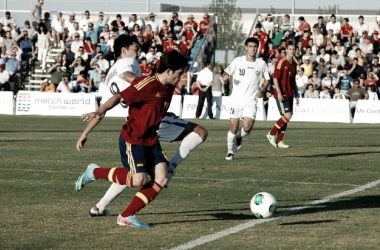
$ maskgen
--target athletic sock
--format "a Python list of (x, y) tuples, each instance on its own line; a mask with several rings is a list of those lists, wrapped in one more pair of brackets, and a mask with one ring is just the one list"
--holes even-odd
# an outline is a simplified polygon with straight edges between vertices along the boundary
[(281, 116), (281, 117), (275, 124), (270, 133), (270, 135), (275, 136), (278, 131), (282, 127), (286, 124), (289, 120), (283, 116)]
[(153, 181), (150, 181), (139, 190), (136, 194), (129, 205), (120, 216), (127, 217), (136, 213), (146, 206), (148, 204), (153, 201), (158, 194), (159, 194), (162, 189), (162, 187), (157, 183)]
[(241, 137), (242, 138), (248, 135), (249, 133), (248, 131), (248, 133), (244, 131), (244, 129), (242, 126), (241, 131), (238, 135), (238, 137)]
[(278, 144), (281, 140), (282, 142), (283, 137), (287, 127), (287, 124), (285, 124), (280, 130), (278, 130), (277, 142)]
[(102, 198), (96, 205), (100, 212), (103, 212), (105, 208), (115, 200), (127, 187), (126, 185), (121, 185), (113, 182), (105, 194)]
[(169, 161), (169, 166), (173, 166), (175, 168), (184, 160), (188, 157), (191, 152), (203, 142), (202, 138), (196, 133), (195, 132), (191, 132), (183, 139), (180, 146), (177, 150), (176, 152)]
[(133, 183), (132, 176), (127, 169), (121, 168), (95, 168), (93, 172), (94, 175), (96, 179), (103, 179), (122, 185), (126, 185), (130, 187), (133, 187)]
[(228, 153), (232, 153), (233, 155), (233, 146), (236, 135), (237, 134), (233, 134), (230, 130), (227, 135), (227, 145)]

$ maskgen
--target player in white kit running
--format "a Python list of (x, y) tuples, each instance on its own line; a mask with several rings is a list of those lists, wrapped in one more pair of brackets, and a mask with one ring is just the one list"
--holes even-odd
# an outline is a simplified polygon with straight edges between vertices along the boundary
[[(136, 36), (122, 35), (115, 40), (114, 47), (115, 57), (118, 59), (108, 72), (106, 79), (106, 90), (100, 103), (103, 104), (114, 95), (126, 89), (135, 78), (141, 76), (141, 70), (136, 59), (138, 48)], [(181, 145), (173, 156), (169, 161), (168, 170), (168, 182), (167, 187), (176, 168), (194, 149), (206, 140), (208, 133), (206, 129), (199, 125), (185, 120), (179, 119), (173, 114), (168, 113), (161, 122), (158, 132), (160, 141), (172, 142), (173, 141), (182, 141)], [(89, 212), (90, 216), (99, 216), (110, 215), (106, 207), (118, 197), (127, 187), (126, 185), (120, 185), (114, 182), (103, 197)], [(88, 121), (95, 118), (94, 112), (82, 116), (83, 120)], [(128, 108), (122, 103), (119, 104), (125, 108)]]
[[(234, 149), (239, 150), (242, 145), (242, 138), (249, 134), (254, 124), (257, 110), (257, 99), (261, 97), (269, 84), (269, 74), (267, 68), (266, 62), (260, 59), (256, 58), (256, 53), (258, 49), (259, 43), (257, 39), (250, 37), (245, 42), (245, 48), (248, 55), (235, 58), (225, 71), (222, 79), (227, 80), (232, 74), (233, 78), (233, 89), (230, 98), (231, 102), (230, 111), (230, 129), (227, 135), (227, 146), (228, 152), (225, 160), (233, 160), (234, 156)], [(259, 86), (261, 78), (265, 79), (263, 88), (259, 91)], [(243, 117), (243, 121), (241, 130), (238, 134), (239, 120)]]

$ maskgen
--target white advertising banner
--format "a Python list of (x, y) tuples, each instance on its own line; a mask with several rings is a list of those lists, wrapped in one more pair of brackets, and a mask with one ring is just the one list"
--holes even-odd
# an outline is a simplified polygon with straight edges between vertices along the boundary
[(29, 91), (19, 91), (17, 97), (16, 115), (39, 115), (62, 116), (80, 116), (85, 113), (94, 112), (96, 109), (96, 102), (94, 94), (78, 93), (48, 93)]
[(14, 109), (14, 105), (13, 92), (11, 91), (0, 91), (0, 114), (13, 115)]
[[(230, 97), (226, 96), (221, 97), (213, 97), (213, 103), (212, 107), (213, 113), (215, 119), (229, 119), (230, 103)], [(193, 119), (195, 118), (198, 101), (198, 95), (186, 95), (184, 98), (182, 114), (182, 118), (187, 119)], [(266, 116), (264, 110), (263, 102), (262, 98), (258, 98), (258, 107), (256, 116), (256, 120), (261, 121), (265, 120)], [(200, 118), (208, 118), (207, 105), (207, 99), (205, 101), (202, 112)]]
[[(350, 117), (349, 102), (348, 100), (328, 99), (311, 99), (301, 98), (299, 106), (296, 105), (296, 101), (294, 99), (293, 108), (293, 115), (291, 121), (319, 122), (331, 122), (346, 123), (350, 123)], [(270, 98), (269, 103), (267, 121), (275, 121), (279, 119), (280, 115), (276, 102), (274, 98)]]
[(354, 117), (354, 119), (353, 123), (380, 123), (380, 101), (374, 100), (358, 100)]

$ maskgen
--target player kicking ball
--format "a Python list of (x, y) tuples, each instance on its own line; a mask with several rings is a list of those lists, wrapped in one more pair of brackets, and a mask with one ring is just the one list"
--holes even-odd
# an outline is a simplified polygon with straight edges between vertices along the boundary
[[(98, 108), (96, 119), (92, 119), (88, 124), (77, 143), (77, 150), (80, 151), (83, 147), (87, 139), (87, 136), (104, 117), (107, 111), (122, 102), (129, 106), (129, 117), (121, 132), (119, 139), (119, 145), (122, 163), (124, 168), (101, 168), (95, 164), (90, 164), (86, 171), (78, 179), (76, 185), (76, 191), (80, 191), (85, 186), (95, 180), (100, 179), (104, 179), (112, 182), (131, 187), (141, 187), (129, 205), (117, 218), (117, 224), (125, 226), (140, 227), (149, 227), (149, 225), (140, 222), (135, 216), (135, 214), (155, 199), (162, 189), (167, 183), (167, 168), (168, 162), (159, 143), (157, 131), (161, 122), (165, 115), (170, 105), (174, 89), (180, 80), (187, 67), (187, 58), (176, 51), (172, 51), (164, 54), (155, 76), (137, 77), (127, 89), (115, 95)], [(148, 173), (152, 173), (153, 178), (148, 182)]]
[(275, 124), (271, 131), (266, 135), (271, 145), (275, 147), (284, 148), (290, 147), (284, 143), (283, 140), (284, 134), (287, 128), (287, 124), (292, 117), (293, 107), (293, 94), (296, 100), (296, 104), (299, 105), (298, 90), (295, 79), (297, 65), (293, 59), (295, 52), (295, 46), (293, 41), (288, 41), (286, 45), (286, 56), (284, 57), (276, 63), (273, 77), (273, 81), (275, 86), (274, 97), (276, 101), (281, 117)]
[[(234, 149), (239, 150), (242, 145), (242, 139), (249, 134), (253, 127), (257, 111), (257, 106), (258, 100), (263, 94), (267, 88), (270, 79), (266, 63), (262, 60), (255, 57), (258, 49), (259, 43), (257, 39), (250, 37), (245, 42), (245, 49), (248, 55), (235, 58), (225, 71), (222, 79), (227, 80), (232, 74), (233, 78), (233, 89), (230, 98), (231, 102), (230, 107), (230, 129), (227, 135), (227, 153), (226, 160), (234, 160)], [(264, 87), (259, 91), (259, 86), (261, 78), (265, 79)], [(238, 134), (239, 121), (242, 117), (243, 119), (242, 128)]]

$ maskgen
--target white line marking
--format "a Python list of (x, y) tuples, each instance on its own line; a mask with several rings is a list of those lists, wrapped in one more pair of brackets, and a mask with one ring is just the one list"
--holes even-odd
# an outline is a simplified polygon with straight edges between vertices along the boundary
[[(188, 177), (180, 177), (176, 176), (175, 179), (194, 180), (218, 181), (228, 182), (237, 181), (253, 182), (272, 183), (296, 184), (301, 185), (316, 185), (337, 186), (347, 186), (358, 187), (359, 185), (352, 184), (346, 183), (329, 183), (307, 182), (295, 182), (279, 180), (269, 180), (261, 179), (263, 180), (247, 179), (224, 179), (218, 178)], [(34, 172), (53, 173), (51, 174), (58, 173), (79, 174), (83, 174), (83, 172), (66, 171), (48, 170), (28, 169), (24, 169), (0, 168), (0, 170), (9, 171), (17, 171)]]
[(324, 203), (328, 202), (332, 200), (357, 193), (369, 188), (372, 188), (380, 184), (380, 179), (375, 181), (374, 181), (358, 187), (353, 189), (323, 198), (298, 207), (295, 207), (277, 214), (276, 213), (276, 217), (271, 218), (267, 219), (255, 220), (251, 220), (247, 222), (225, 230), (196, 239), (187, 243), (170, 249), (171, 250), (184, 250), (191, 249), (204, 244), (214, 241), (223, 237), (231, 235), (260, 224), (273, 221), (289, 215), (297, 213), (305, 209)]

